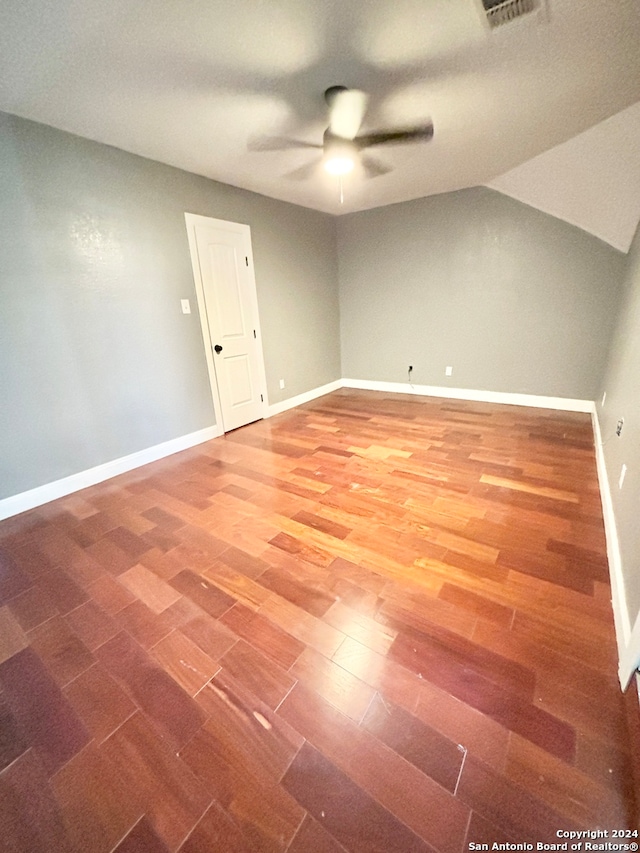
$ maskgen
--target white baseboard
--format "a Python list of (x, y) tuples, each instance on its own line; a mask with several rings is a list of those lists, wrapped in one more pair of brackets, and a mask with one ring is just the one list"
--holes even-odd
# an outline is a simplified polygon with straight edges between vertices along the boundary
[(10, 517), (42, 505), (136, 468), (217, 437), (223, 433), (216, 425), (185, 435), (94, 467), (16, 495), (0, 500), (0, 520)]
[(425, 385), (411, 385), (407, 382), (385, 382), (354, 379), (342, 379), (343, 387), (358, 389), (410, 394), (421, 396), (432, 396), (472, 401), (534, 407), (568, 411), (591, 413), (596, 409), (593, 401), (586, 400), (492, 391), (487, 391)]
[(267, 417), (273, 416), (310, 401), (330, 393), (343, 387), (343, 380), (340, 379), (287, 399), (269, 406), (268, 409)]
[(630, 622), (625, 591), (621, 554), (610, 486), (607, 471), (597, 410), (593, 411), (592, 418), (595, 442), (597, 470), (604, 522), (612, 597), (612, 601), (619, 662), (619, 679), (624, 690), (637, 666), (638, 635), (640, 631), (640, 618), (632, 630)]

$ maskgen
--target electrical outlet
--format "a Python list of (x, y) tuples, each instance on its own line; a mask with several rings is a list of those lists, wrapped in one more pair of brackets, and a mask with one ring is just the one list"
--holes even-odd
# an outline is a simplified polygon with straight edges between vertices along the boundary
[(446, 366), (445, 373), (446, 376), (450, 376), (452, 375), (453, 367), (451, 366)]
[(616, 435), (619, 437), (621, 434), (623, 427), (624, 423), (624, 419), (620, 418), (617, 423), (616, 428)]
[(627, 468), (626, 464), (623, 464), (621, 468), (618, 485), (621, 490), (626, 476)]
[(284, 389), (285, 387), (285, 381), (284, 379), (280, 379), (279, 382), (279, 387), (280, 389)]
[(190, 314), (191, 312), (190, 303), (188, 299), (181, 299), (181, 309), (183, 314)]

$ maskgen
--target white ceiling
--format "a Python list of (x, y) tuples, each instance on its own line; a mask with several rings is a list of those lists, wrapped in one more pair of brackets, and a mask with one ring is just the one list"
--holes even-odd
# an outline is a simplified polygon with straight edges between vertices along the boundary
[[(478, 0), (177, 0), (4, 0), (0, 6), (0, 109), (215, 179), (294, 203), (337, 214), (486, 183), (640, 100), (640, 0), (542, 0), (541, 11), (491, 32), (483, 21)], [(395, 168), (390, 174), (367, 181), (357, 173), (345, 180), (345, 204), (340, 205), (336, 180), (319, 171), (304, 182), (286, 175), (316, 157), (314, 150), (248, 151), (250, 140), (262, 134), (283, 135), (320, 143), (327, 121), (322, 91), (334, 83), (363, 89), (371, 95), (364, 128), (373, 130), (432, 119), (436, 130), (432, 143), (376, 149), (381, 159)]]

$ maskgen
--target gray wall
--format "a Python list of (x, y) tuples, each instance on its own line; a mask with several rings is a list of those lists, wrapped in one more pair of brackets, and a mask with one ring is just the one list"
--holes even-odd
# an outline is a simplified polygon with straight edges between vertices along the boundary
[[(214, 424), (214, 417), (199, 322), (184, 219), (185, 211), (251, 225), (269, 398), (272, 403), (340, 378), (339, 316), (334, 219), (330, 217), (221, 184), (11, 116), (0, 114), (0, 499)], [(190, 298), (194, 314), (180, 314), (180, 298)], [(286, 378), (286, 391), (279, 391), (278, 379)]]
[[(585, 232), (487, 188), (475, 188), (340, 217), (338, 227), (342, 360), (343, 377), (406, 382), (408, 364), (414, 365), (414, 383), (594, 400), (602, 377), (623, 275), (624, 255)], [(453, 365), (453, 376), (445, 377), (445, 366)]]
[[(640, 225), (627, 258), (624, 295), (606, 372), (599, 396), (598, 415), (602, 434), (603, 448), (616, 521), (629, 617), (632, 627), (640, 611)], [(622, 464), (627, 464), (627, 471), (622, 490), (617, 486)], [(620, 437), (616, 437), (616, 425), (619, 418), (625, 419)], [(602, 407), (602, 395), (606, 390), (606, 401)]]

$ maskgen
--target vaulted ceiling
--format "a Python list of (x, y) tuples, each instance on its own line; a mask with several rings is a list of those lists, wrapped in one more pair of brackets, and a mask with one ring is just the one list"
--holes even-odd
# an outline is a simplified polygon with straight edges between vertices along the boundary
[[(487, 183), (640, 101), (640, 3), (636, 0), (539, 0), (539, 10), (494, 30), (488, 28), (480, 0), (244, 0), (108, 0), (3, 0), (0, 10), (0, 109), (218, 180), (312, 208), (338, 214)], [(363, 128), (371, 130), (432, 120), (436, 131), (430, 143), (388, 147), (375, 152), (393, 171), (368, 181), (358, 170), (344, 181), (344, 204), (340, 203), (337, 181), (319, 168), (303, 181), (290, 174), (319, 156), (315, 150), (255, 151), (251, 141), (268, 134), (319, 143), (328, 120), (322, 91), (335, 83), (361, 89), (371, 96)]]

